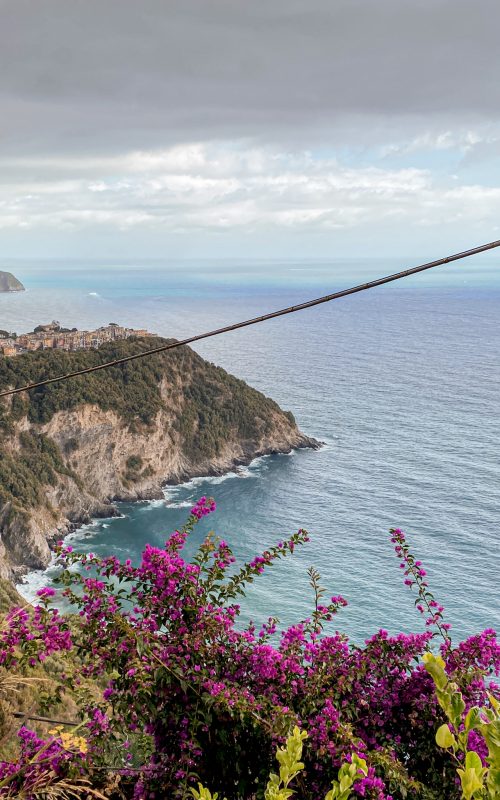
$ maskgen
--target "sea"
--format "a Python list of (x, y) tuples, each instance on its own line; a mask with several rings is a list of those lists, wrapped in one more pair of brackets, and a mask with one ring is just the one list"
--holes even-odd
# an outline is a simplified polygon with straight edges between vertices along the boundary
[[(322, 448), (260, 458), (236, 472), (165, 488), (164, 500), (120, 504), (120, 518), (94, 521), (69, 536), (74, 549), (139, 561), (146, 542), (160, 547), (170, 532), (181, 526), (195, 500), (202, 495), (214, 496), (218, 510), (199, 525), (186, 548), (190, 556), (210, 528), (230, 543), (239, 565), (301, 527), (309, 530), (311, 541), (253, 583), (242, 602), (242, 620), (260, 622), (277, 615), (282, 627), (298, 622), (310, 614), (313, 598), (306, 571), (311, 564), (319, 570), (327, 595), (343, 595), (349, 603), (333, 620), (330, 630), (343, 630), (358, 644), (382, 627), (392, 633), (422, 630), (424, 623), (403, 580), (388, 534), (391, 525), (405, 529), (413, 551), (425, 565), (431, 590), (444, 607), (455, 641), (500, 623), (499, 582), (500, 466), (500, 257), (494, 254), (454, 264), (322, 306), (198, 343), (195, 349), (208, 360), (224, 367), (293, 412), (302, 431), (324, 443)], [(26, 286), (26, 293), (0, 294), (0, 328), (22, 332), (56, 318), (63, 326), (89, 329), (111, 322), (149, 330), (163, 336), (180, 338), (296, 303), (419, 263), (416, 257), (396, 260), (268, 261), (264, 260), (105, 262), (19, 262), (0, 265), (13, 272)], [(28, 598), (57, 575), (54, 567), (29, 575), (19, 590)]]

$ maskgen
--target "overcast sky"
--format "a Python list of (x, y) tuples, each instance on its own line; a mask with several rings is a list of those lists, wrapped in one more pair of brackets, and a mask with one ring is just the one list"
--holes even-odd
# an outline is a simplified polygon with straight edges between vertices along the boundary
[(91, 257), (108, 258), (231, 256), (327, 258), (340, 255), (439, 255), (500, 237), (500, 3), (496, 0), (0, 0), (0, 263), (9, 258)]

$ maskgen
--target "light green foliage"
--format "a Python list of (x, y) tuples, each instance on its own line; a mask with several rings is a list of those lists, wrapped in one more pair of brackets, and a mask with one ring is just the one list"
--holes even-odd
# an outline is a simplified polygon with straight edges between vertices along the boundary
[(496, 800), (500, 797), (500, 704), (496, 698), (489, 694), (490, 708), (484, 710), (484, 719), (479, 728), (488, 748), (488, 757), (487, 759), (489, 767), (486, 780), (486, 784), (490, 797)]
[(327, 794), (325, 800), (349, 800), (351, 788), (356, 780), (359, 779), (360, 775), (366, 776), (368, 772), (366, 761), (353, 753), (351, 763), (343, 764), (338, 773), (338, 780), (334, 780), (332, 784), (332, 788)]
[(480, 798), (485, 796), (483, 789), (484, 787), (484, 776), (487, 770), (482, 767), (482, 763), (480, 757), (474, 751), (468, 751), (466, 755), (464, 768), (458, 768), (457, 772), (460, 778), (463, 796), (467, 800), (476, 797)]
[(203, 784), (198, 783), (198, 790), (191, 787), (190, 790), (194, 799), (197, 800), (217, 800), (218, 794), (216, 791), (212, 796), (212, 793), (206, 788), (201, 785)]
[[(489, 696), (490, 708), (472, 707), (465, 716), (465, 703), (456, 683), (449, 680), (444, 668), (445, 664), (442, 658), (431, 653), (426, 653), (424, 657), (425, 667), (434, 680), (437, 699), (448, 720), (437, 729), (436, 740), (439, 747), (448, 750), (457, 763), (457, 773), (460, 779), (463, 800), (500, 800), (500, 704), (493, 696)], [(469, 749), (469, 735), (472, 730), (477, 731), (484, 739), (488, 748), (487, 765), (485, 768), (480, 757), (475, 751)]]
[[(290, 784), (304, 768), (304, 763), (301, 761), (304, 741), (307, 737), (307, 733), (295, 726), (292, 733), (288, 736), (285, 746), (277, 749), (276, 756), (279, 766), (279, 774), (271, 773), (266, 787), (264, 796), (265, 800), (287, 800), (294, 795), (294, 790), (290, 788)], [(368, 774), (367, 762), (356, 754), (352, 754), (350, 763), (343, 764), (338, 773), (338, 779), (332, 782), (332, 788), (327, 794), (324, 800), (349, 800), (352, 787), (356, 780)], [(209, 790), (198, 784), (198, 790), (191, 788), (190, 790), (195, 800), (217, 800), (217, 792), (213, 796)]]
[(275, 773), (271, 773), (265, 792), (265, 800), (287, 800), (295, 793), (289, 787), (290, 783), (299, 773), (305, 767), (301, 759), (303, 746), (303, 742), (307, 737), (307, 733), (295, 726), (293, 732), (288, 738), (284, 748), (278, 748), (276, 755), (279, 765), (279, 776)]
[(451, 732), (448, 724), (444, 723), (438, 730), (436, 734), (436, 742), (439, 747), (446, 749), (451, 748), (451, 747), (456, 748), (457, 744), (456, 738)]

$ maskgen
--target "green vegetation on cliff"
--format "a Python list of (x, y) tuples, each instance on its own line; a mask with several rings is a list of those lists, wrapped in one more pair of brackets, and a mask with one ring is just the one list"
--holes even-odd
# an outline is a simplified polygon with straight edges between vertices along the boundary
[[(79, 478), (68, 466), (80, 442), (73, 437), (58, 446), (42, 428), (58, 413), (71, 411), (82, 405), (95, 405), (104, 411), (114, 411), (130, 431), (144, 436), (145, 441), (160, 412), (166, 411), (166, 433), (192, 464), (219, 457), (229, 442), (240, 442), (244, 450), (255, 451), (263, 436), (272, 434), (279, 416), (283, 425), (295, 426), (293, 416), (280, 410), (276, 403), (220, 368), (207, 362), (186, 346), (76, 378), (42, 387), (0, 402), (0, 527), (11, 521), (13, 513), (21, 520), (29, 517), (30, 510), (47, 504), (45, 493), (48, 488), (57, 486), (62, 475), (71, 476), (78, 484)], [(0, 359), (0, 390), (20, 386), (142, 352), (165, 343), (165, 338), (133, 338), (103, 345), (97, 350), (70, 352), (46, 350)], [(133, 484), (150, 476), (151, 469), (138, 455), (129, 459), (121, 473), (123, 486), (128, 490)], [(28, 426), (29, 431), (19, 432)]]
[[(259, 429), (255, 427), (266, 423), (271, 412), (281, 411), (277, 404), (221, 368), (207, 362), (187, 347), (159, 354), (34, 390), (27, 396), (18, 396), (10, 413), (18, 418), (26, 414), (32, 423), (47, 423), (56, 412), (74, 408), (84, 403), (97, 404), (102, 410), (112, 410), (130, 423), (150, 423), (163, 405), (160, 384), (165, 379), (169, 385), (169, 393), (177, 398), (183, 407), (177, 424), (184, 435), (195, 439), (199, 432), (201, 441), (192, 444), (206, 443), (204, 433), (209, 426), (213, 431), (213, 444), (235, 427), (243, 437), (252, 437)], [(141, 352), (165, 344), (168, 340), (157, 338), (140, 339), (133, 338), (103, 345), (97, 350), (66, 352), (57, 350), (40, 351), (11, 358), (0, 358), (0, 389), (19, 386)]]
[(19, 449), (14, 452), (4, 452), (0, 442), (0, 507), (9, 504), (9, 513), (22, 517), (30, 509), (35, 508), (45, 502), (43, 487), (48, 486), (55, 486), (58, 481), (58, 475), (68, 475), (76, 479), (75, 475), (65, 466), (55, 443), (45, 435), (22, 432), (19, 436), (17, 441)]
[(0, 577), (0, 615), (6, 614), (10, 610), (15, 607), (21, 607), (25, 605), (25, 601), (23, 599), (18, 593), (12, 584)]

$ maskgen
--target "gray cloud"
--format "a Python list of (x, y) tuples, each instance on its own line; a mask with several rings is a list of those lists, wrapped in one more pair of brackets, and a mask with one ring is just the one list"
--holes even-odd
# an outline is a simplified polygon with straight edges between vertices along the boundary
[(3, 252), (15, 255), (129, 253), (155, 255), (170, 250), (204, 255), (245, 251), (256, 255), (314, 253), (373, 251), (440, 243), (452, 238), (464, 245), (497, 235), (500, 206), (499, 158), (500, 152), (500, 50), (496, 43), (500, 14), (499, 0), (187, 0), (0, 0), (0, 226)]
[(219, 138), (328, 143), (384, 141), (404, 130), (415, 132), (452, 125), (497, 123), (500, 106), (500, 50), (497, 43), (500, 6), (495, 0), (242, 0), (3, 0), (0, 4), (0, 148), (4, 154), (125, 152), (137, 148), (153, 148), (181, 141)]

